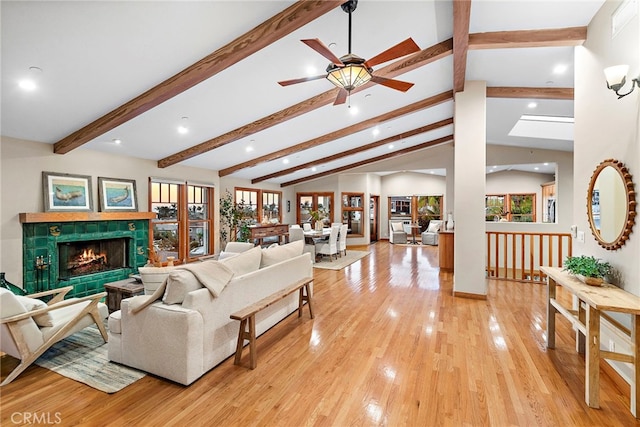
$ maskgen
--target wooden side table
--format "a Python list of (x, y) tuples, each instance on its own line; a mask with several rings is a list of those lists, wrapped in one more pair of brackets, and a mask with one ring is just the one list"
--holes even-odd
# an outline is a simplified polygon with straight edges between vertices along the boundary
[(109, 314), (120, 309), (121, 300), (131, 297), (144, 294), (144, 288), (143, 284), (131, 278), (129, 278), (122, 280), (104, 284), (104, 288), (107, 293), (107, 303)]

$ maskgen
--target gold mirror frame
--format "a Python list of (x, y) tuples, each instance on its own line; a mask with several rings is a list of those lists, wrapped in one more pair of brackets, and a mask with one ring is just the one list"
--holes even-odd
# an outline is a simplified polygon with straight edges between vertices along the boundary
[[(636, 205), (634, 186), (631, 175), (623, 163), (614, 159), (607, 159), (600, 163), (594, 171), (591, 177), (587, 195), (587, 213), (590, 227), (593, 235), (600, 245), (607, 250), (616, 250), (623, 246), (629, 238), (635, 223)], [(600, 172), (607, 167), (612, 167), (618, 174), (621, 177), (626, 196), (626, 210), (623, 228), (615, 239), (610, 242), (604, 240), (597, 228), (594, 221), (594, 215), (592, 209), (592, 197), (594, 188)]]

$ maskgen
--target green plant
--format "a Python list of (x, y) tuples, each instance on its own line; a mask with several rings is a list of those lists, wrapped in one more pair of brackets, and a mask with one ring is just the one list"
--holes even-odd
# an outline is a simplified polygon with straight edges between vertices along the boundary
[(611, 273), (612, 269), (611, 265), (607, 262), (599, 260), (593, 256), (589, 256), (581, 255), (583, 256), (571, 257), (566, 257), (564, 265), (564, 270), (568, 271), (573, 274), (580, 275), (587, 277), (592, 277), (601, 278)]
[(327, 215), (325, 210), (321, 208), (320, 208), (316, 210), (310, 210), (309, 213), (310, 217), (314, 222), (317, 221), (324, 219)]

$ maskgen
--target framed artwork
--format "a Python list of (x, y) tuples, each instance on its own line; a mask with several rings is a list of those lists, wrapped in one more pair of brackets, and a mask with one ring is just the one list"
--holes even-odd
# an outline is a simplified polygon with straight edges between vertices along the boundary
[(138, 211), (136, 188), (136, 181), (134, 180), (112, 178), (98, 177), (99, 201), (99, 207), (101, 212), (133, 212)]
[(44, 208), (45, 212), (66, 211), (93, 211), (92, 199), (91, 176), (69, 174), (49, 172), (42, 172), (44, 203)]

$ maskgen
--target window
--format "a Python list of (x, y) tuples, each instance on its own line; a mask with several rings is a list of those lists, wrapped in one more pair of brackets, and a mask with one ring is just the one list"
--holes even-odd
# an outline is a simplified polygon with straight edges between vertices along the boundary
[(536, 222), (536, 207), (535, 203), (536, 199), (536, 195), (533, 193), (529, 194), (517, 194), (489, 195), (485, 196), (485, 217), (486, 221), (530, 222)]
[(389, 206), (390, 210), (389, 214), (389, 218), (394, 217), (412, 217), (412, 196), (403, 196), (397, 197), (389, 197)]
[(177, 260), (188, 260), (213, 253), (213, 218), (211, 201), (213, 200), (213, 188), (205, 185), (191, 185), (183, 183), (152, 179), (150, 183), (150, 204), (152, 212), (157, 213), (157, 218), (152, 221), (153, 226), (150, 236), (154, 248), (162, 261), (166, 261), (168, 256), (172, 256)]
[(243, 219), (248, 219), (250, 223), (255, 224), (265, 222), (277, 221), (279, 224), (282, 220), (281, 215), (281, 207), (282, 193), (278, 191), (256, 189), (244, 188), (235, 187), (235, 202), (243, 208)]
[(297, 223), (313, 222), (311, 219), (311, 211), (319, 211), (323, 214), (321, 220), (325, 225), (329, 225), (332, 221), (333, 193), (297, 193), (296, 195), (298, 208), (297, 215)]
[(364, 193), (342, 193), (342, 222), (348, 226), (348, 234), (354, 236), (364, 236), (364, 223), (363, 225), (364, 211), (363, 203), (364, 197)]

